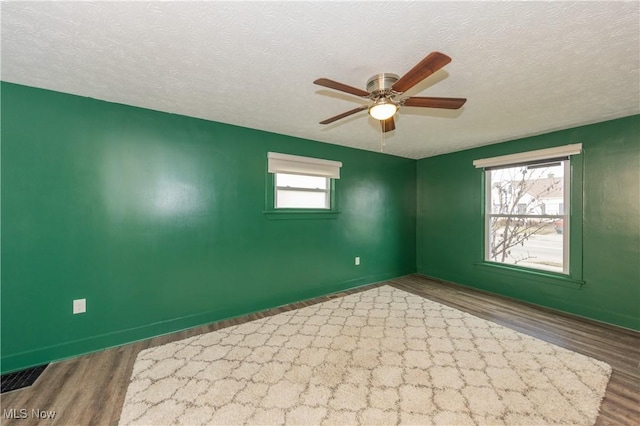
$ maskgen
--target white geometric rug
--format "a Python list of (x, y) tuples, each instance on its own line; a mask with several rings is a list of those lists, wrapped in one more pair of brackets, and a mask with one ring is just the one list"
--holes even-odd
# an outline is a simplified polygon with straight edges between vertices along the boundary
[(387, 285), (322, 303), (141, 351), (136, 360), (120, 420), (121, 425), (198, 424), (281, 424), (384, 425), (401, 424), (424, 425), (531, 425), (554, 424), (591, 425), (595, 423), (611, 372), (609, 365)]

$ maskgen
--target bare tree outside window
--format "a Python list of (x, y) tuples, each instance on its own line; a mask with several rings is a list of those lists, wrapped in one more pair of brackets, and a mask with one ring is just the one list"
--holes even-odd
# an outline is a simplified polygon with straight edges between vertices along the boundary
[(501, 263), (510, 264), (558, 272), (567, 272), (567, 246), (565, 242), (568, 226), (568, 218), (564, 215), (565, 190), (568, 186), (568, 161), (561, 160), (550, 163), (513, 166), (486, 171), (487, 185), (487, 260)]

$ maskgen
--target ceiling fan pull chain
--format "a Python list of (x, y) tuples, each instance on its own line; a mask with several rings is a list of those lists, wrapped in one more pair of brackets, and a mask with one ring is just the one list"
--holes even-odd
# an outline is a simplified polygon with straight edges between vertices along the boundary
[(383, 131), (381, 131), (381, 139), (380, 152), (382, 153), (384, 152), (385, 144), (385, 132)]

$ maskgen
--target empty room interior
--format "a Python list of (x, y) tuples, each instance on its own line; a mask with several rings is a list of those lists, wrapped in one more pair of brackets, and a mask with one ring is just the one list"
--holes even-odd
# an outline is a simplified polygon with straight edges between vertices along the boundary
[(1, 320), (2, 424), (139, 424), (522, 425), (526, 424), (629, 425), (640, 424), (640, 2), (29, 2), (1, 3)]

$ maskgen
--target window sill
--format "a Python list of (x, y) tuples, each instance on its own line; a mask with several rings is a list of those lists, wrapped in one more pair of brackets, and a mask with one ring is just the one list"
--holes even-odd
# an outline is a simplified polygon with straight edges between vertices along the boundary
[(336, 219), (340, 213), (339, 211), (331, 210), (305, 209), (282, 209), (280, 210), (266, 210), (262, 213), (270, 220), (287, 220), (310, 219)]
[(493, 263), (487, 262), (481, 262), (474, 265), (477, 268), (484, 271), (505, 275), (510, 277), (530, 280), (552, 285), (575, 289), (580, 289), (585, 283), (586, 281), (574, 279), (568, 276), (557, 274), (551, 272), (539, 271), (531, 269)]

